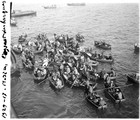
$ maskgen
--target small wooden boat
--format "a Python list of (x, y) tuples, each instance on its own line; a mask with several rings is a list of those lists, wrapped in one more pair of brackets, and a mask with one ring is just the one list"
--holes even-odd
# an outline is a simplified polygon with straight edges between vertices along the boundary
[(24, 67), (28, 69), (31, 69), (31, 71), (34, 67), (32, 63), (31, 62), (23, 61), (22, 62)]
[(99, 62), (92, 60), (89, 61), (84, 63), (90, 65), (93, 67), (97, 67), (99, 63)]
[(47, 70), (43, 68), (39, 69), (40, 71), (41, 72), (43, 73), (38, 76), (37, 70), (38, 72), (37, 68), (36, 70), (35, 68), (33, 76), (34, 78), (34, 82), (38, 84), (39, 83), (40, 83), (46, 79), (47, 77)]
[(25, 42), (27, 37), (27, 34), (19, 36), (18, 42)]
[(32, 61), (28, 59), (27, 59), (23, 56), (21, 57), (23, 65), (26, 69), (33, 70), (34, 69), (34, 65)]
[(94, 95), (95, 98), (91, 99), (88, 93), (84, 94), (86, 95), (86, 100), (98, 109), (100, 110), (101, 109), (107, 108), (107, 105), (105, 101), (103, 100), (102, 99), (102, 104), (99, 104), (101, 103), (97, 101), (101, 100), (101, 98), (98, 94), (98, 96)]
[(139, 84), (139, 74), (137, 73), (135, 74), (128, 74), (127, 77), (128, 81)]
[(110, 50), (111, 49), (111, 45), (104, 42), (99, 41), (101, 42), (97, 41), (95, 41), (94, 44), (96, 47), (101, 48), (106, 50)]
[(115, 103), (118, 104), (116, 103), (120, 103), (126, 100), (125, 99), (125, 98), (120, 88), (115, 84), (115, 88), (114, 86), (115, 91), (115, 93), (117, 88), (122, 94), (122, 99), (120, 99), (116, 98), (114, 92), (110, 92), (111, 87), (110, 89), (110, 87), (105, 89), (104, 91), (105, 95)]
[(21, 54), (22, 52), (22, 45), (20, 44), (16, 44), (12, 46), (12, 50), (13, 50), (15, 54)]
[(101, 59), (97, 58), (93, 58), (93, 60), (95, 60), (99, 62), (106, 63), (113, 63), (114, 59), (109, 59), (103, 58)]
[(59, 90), (63, 88), (64, 86), (64, 82), (62, 78), (61, 77), (56, 79), (58, 80), (56, 82), (53, 78), (52, 76), (49, 80), (50, 84), (50, 86), (52, 86), (55, 90)]
[(79, 34), (77, 34), (76, 37), (76, 41), (81, 42), (81, 43), (85, 41), (84, 38), (84, 36)]

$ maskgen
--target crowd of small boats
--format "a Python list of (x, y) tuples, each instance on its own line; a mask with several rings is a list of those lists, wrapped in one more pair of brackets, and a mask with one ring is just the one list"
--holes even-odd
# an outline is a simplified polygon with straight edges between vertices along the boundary
[[(33, 71), (33, 75), (34, 81), (35, 83), (39, 84), (45, 81), (49, 80), (50, 84), (50, 86), (52, 89), (60, 91), (65, 86), (67, 86), (71, 88), (83, 89), (84, 91), (86, 100), (96, 107), (96, 108), (101, 109), (107, 108), (107, 105), (103, 98), (99, 95), (95, 89), (96, 89), (98, 85), (97, 81), (101, 80), (102, 82), (103, 80), (104, 88), (104, 93), (115, 103), (120, 103), (126, 100), (119, 86), (115, 83), (116, 77), (116, 73), (114, 69), (112, 67), (110, 71), (108, 71), (108, 72), (104, 70), (100, 71), (96, 71), (96, 68), (100, 62), (112, 64), (113, 60), (113, 56), (111, 54), (107, 55), (105, 55), (102, 53), (98, 53), (95, 51), (88, 49), (81, 49), (80, 44), (85, 41), (83, 36), (79, 34), (75, 35), (74, 37), (70, 37), (67, 35), (60, 35), (54, 34), (54, 39), (53, 41), (49, 40), (46, 34), (40, 34), (33, 38), (33, 40), (27, 40), (28, 37), (26, 33), (25, 35), (23, 35), (19, 36), (18, 40), (18, 44), (13, 45), (12, 44), (11, 49), (16, 55), (20, 55), (21, 57), (22, 63), (24, 68), (30, 71)], [(133, 76), (135, 75), (127, 75), (129, 81), (132, 81), (139, 84), (139, 75)], [(103, 47), (99, 47), (103, 49), (108, 46), (111, 50), (111, 45), (98, 41), (95, 42), (102, 46)], [(36, 56), (41, 56), (37, 59), (36, 60)]]

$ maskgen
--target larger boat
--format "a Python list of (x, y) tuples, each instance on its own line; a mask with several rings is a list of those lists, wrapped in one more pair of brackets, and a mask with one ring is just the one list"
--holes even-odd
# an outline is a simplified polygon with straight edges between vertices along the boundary
[(87, 4), (83, 3), (67, 3), (68, 6), (85, 6)]
[(43, 6), (45, 10), (46, 9), (55, 9), (56, 7), (56, 5), (52, 5), (50, 6)]
[(25, 11), (17, 10), (13, 10), (12, 17), (19, 17), (32, 15), (36, 15), (36, 11)]

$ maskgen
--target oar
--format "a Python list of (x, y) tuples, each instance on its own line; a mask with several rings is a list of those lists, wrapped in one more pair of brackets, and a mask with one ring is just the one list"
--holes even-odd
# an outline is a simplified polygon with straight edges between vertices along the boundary
[(70, 88), (72, 88), (75, 83), (75, 81), (78, 79), (76, 78)]
[[(132, 86), (134, 84), (130, 84), (128, 85), (120, 86), (114, 88), (119, 88)], [(101, 91), (111, 88), (111, 87), (107, 88), (101, 89), (95, 91), (95, 92), (98, 91), (98, 92)]]

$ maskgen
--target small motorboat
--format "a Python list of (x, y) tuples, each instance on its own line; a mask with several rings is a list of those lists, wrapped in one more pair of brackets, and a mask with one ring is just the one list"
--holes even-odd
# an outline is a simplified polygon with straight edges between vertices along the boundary
[(12, 50), (13, 50), (15, 54), (21, 54), (23, 49), (21, 44), (16, 44), (12, 46)]
[(86, 96), (86, 100), (98, 109), (100, 110), (103, 109), (107, 108), (107, 104), (106, 103), (103, 99), (104, 98), (102, 98), (97, 94), (93, 94), (92, 97), (89, 95), (89, 92), (85, 94)]
[(136, 74), (128, 74), (127, 77), (128, 81), (139, 84), (139, 75), (140, 77), (139, 73), (134, 73)]
[[(115, 84), (115, 87), (111, 88), (112, 87), (105, 88), (104, 92), (106, 96), (107, 97), (113, 101), (113, 102), (117, 104), (125, 101), (125, 98), (120, 88)], [(118, 96), (116, 93), (117, 93), (117, 91), (121, 93), (122, 97), (120, 99)], [(113, 90), (115, 91), (112, 91)]]
[(38, 84), (39, 83), (40, 83), (46, 79), (47, 77), (47, 70), (46, 69), (42, 67), (43, 68), (36, 68), (34, 71), (34, 75), (33, 73), (34, 78), (34, 82)]
[(111, 45), (101, 41), (95, 41), (94, 44), (96, 47), (101, 48), (106, 50), (110, 50), (111, 49)]
[(64, 86), (64, 82), (62, 78), (61, 77), (57, 77), (56, 81), (55, 79), (52, 78), (54, 77), (52, 77), (49, 79), (50, 85), (51, 86), (56, 90), (61, 90)]

